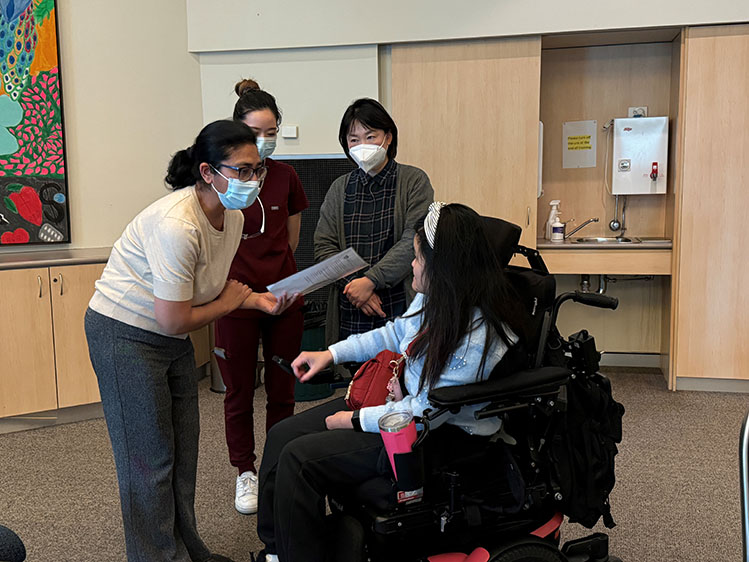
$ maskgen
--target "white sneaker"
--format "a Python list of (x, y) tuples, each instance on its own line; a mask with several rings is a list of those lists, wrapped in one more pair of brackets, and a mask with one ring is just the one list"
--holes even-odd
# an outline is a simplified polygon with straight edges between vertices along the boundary
[(236, 483), (235, 500), (235, 507), (238, 512), (244, 514), (253, 514), (257, 512), (258, 504), (258, 482), (256, 474), (250, 471), (246, 471), (237, 477)]
[(251, 552), (251, 558), (252, 562), (280, 562), (278, 556), (275, 554), (267, 554), (263, 550), (256, 555)]

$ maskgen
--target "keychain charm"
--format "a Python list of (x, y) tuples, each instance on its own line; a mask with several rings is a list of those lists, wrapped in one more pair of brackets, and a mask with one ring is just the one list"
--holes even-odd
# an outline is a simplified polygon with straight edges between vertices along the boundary
[(393, 401), (398, 401), (403, 398), (399, 381), (399, 375), (400, 365), (406, 357), (403, 355), (397, 360), (391, 360), (390, 365), (393, 375), (388, 382), (387, 385), (388, 394), (386, 398), (386, 403)]

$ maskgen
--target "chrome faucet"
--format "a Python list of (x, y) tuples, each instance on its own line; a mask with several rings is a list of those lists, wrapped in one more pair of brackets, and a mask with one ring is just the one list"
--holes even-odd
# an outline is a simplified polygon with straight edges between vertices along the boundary
[(564, 235), (564, 239), (567, 239), (580, 230), (584, 227), (591, 223), (600, 221), (598, 217), (594, 217), (596, 218), (591, 218), (587, 220), (581, 224), (576, 228), (567, 234)]

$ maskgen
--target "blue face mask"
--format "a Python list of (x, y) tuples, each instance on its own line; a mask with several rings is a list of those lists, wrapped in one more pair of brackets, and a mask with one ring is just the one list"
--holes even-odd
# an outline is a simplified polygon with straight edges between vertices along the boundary
[(214, 168), (215, 172), (228, 181), (228, 186), (225, 194), (218, 191), (212, 183), (211, 186), (216, 192), (220, 201), (225, 208), (231, 210), (238, 210), (246, 208), (252, 205), (256, 199), (262, 186), (262, 181), (258, 180), (252, 180), (243, 182), (236, 178), (227, 178), (220, 172)]
[(261, 159), (264, 159), (268, 157), (274, 152), (276, 145), (276, 138), (272, 137), (256, 137), (256, 145)]

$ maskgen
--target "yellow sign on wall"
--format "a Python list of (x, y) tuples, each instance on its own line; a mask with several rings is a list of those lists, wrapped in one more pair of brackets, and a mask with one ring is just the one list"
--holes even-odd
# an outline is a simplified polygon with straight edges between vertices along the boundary
[(571, 136), (567, 138), (567, 150), (592, 150), (591, 135), (578, 135), (576, 136)]
[(593, 120), (586, 121), (564, 122), (563, 125), (562, 146), (563, 158), (563, 168), (567, 169), (574, 168), (583, 168), (596, 167), (597, 125), (597, 121)]

